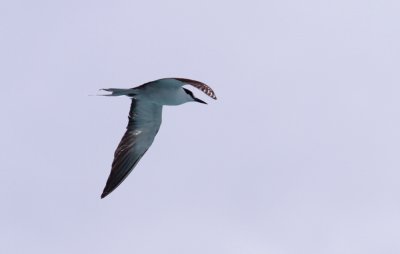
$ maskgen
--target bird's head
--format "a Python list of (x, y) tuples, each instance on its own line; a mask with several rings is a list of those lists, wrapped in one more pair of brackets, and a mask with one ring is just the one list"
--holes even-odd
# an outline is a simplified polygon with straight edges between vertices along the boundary
[(187, 95), (187, 100), (189, 101), (193, 101), (205, 104), (208, 104), (202, 100), (199, 99), (194, 96), (193, 92), (185, 88), (183, 88), (183, 89)]

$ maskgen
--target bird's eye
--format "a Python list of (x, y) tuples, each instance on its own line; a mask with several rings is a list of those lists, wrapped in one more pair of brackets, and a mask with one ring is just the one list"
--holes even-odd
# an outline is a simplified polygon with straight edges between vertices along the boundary
[(192, 97), (194, 96), (192, 92), (190, 90), (183, 88), (186, 93)]

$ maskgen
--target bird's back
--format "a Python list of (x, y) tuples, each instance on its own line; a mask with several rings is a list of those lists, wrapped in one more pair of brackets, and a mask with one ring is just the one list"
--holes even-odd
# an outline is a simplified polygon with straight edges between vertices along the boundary
[(138, 95), (134, 97), (140, 100), (149, 102), (154, 103), (160, 105), (179, 105), (189, 101), (189, 98), (185, 92), (182, 87), (184, 84), (176, 79), (168, 78), (166, 79), (162, 79), (147, 83), (133, 89)]

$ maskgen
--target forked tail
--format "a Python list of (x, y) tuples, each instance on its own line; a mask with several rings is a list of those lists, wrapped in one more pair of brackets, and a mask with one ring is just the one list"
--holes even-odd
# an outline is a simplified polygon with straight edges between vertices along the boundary
[(101, 96), (119, 96), (124, 95), (129, 96), (131, 97), (135, 95), (134, 89), (126, 89), (112, 88), (108, 88), (106, 89), (99, 89), (102, 91), (111, 92), (111, 94), (98, 94)]

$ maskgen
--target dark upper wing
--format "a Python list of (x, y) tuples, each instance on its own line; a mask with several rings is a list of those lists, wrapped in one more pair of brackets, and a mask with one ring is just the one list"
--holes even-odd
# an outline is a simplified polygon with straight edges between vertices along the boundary
[(111, 172), (109, 176), (105, 187), (101, 196), (103, 198), (113, 191), (120, 185), (133, 169), (151, 145), (158, 131), (161, 124), (161, 118), (162, 106), (151, 103), (145, 103), (132, 99), (131, 108), (129, 114), (129, 121), (127, 129), (118, 146), (115, 152)]
[(199, 81), (183, 78), (173, 78), (187, 84), (191, 85), (197, 88), (209, 96), (214, 99), (218, 99), (217, 98), (213, 90), (207, 85)]

